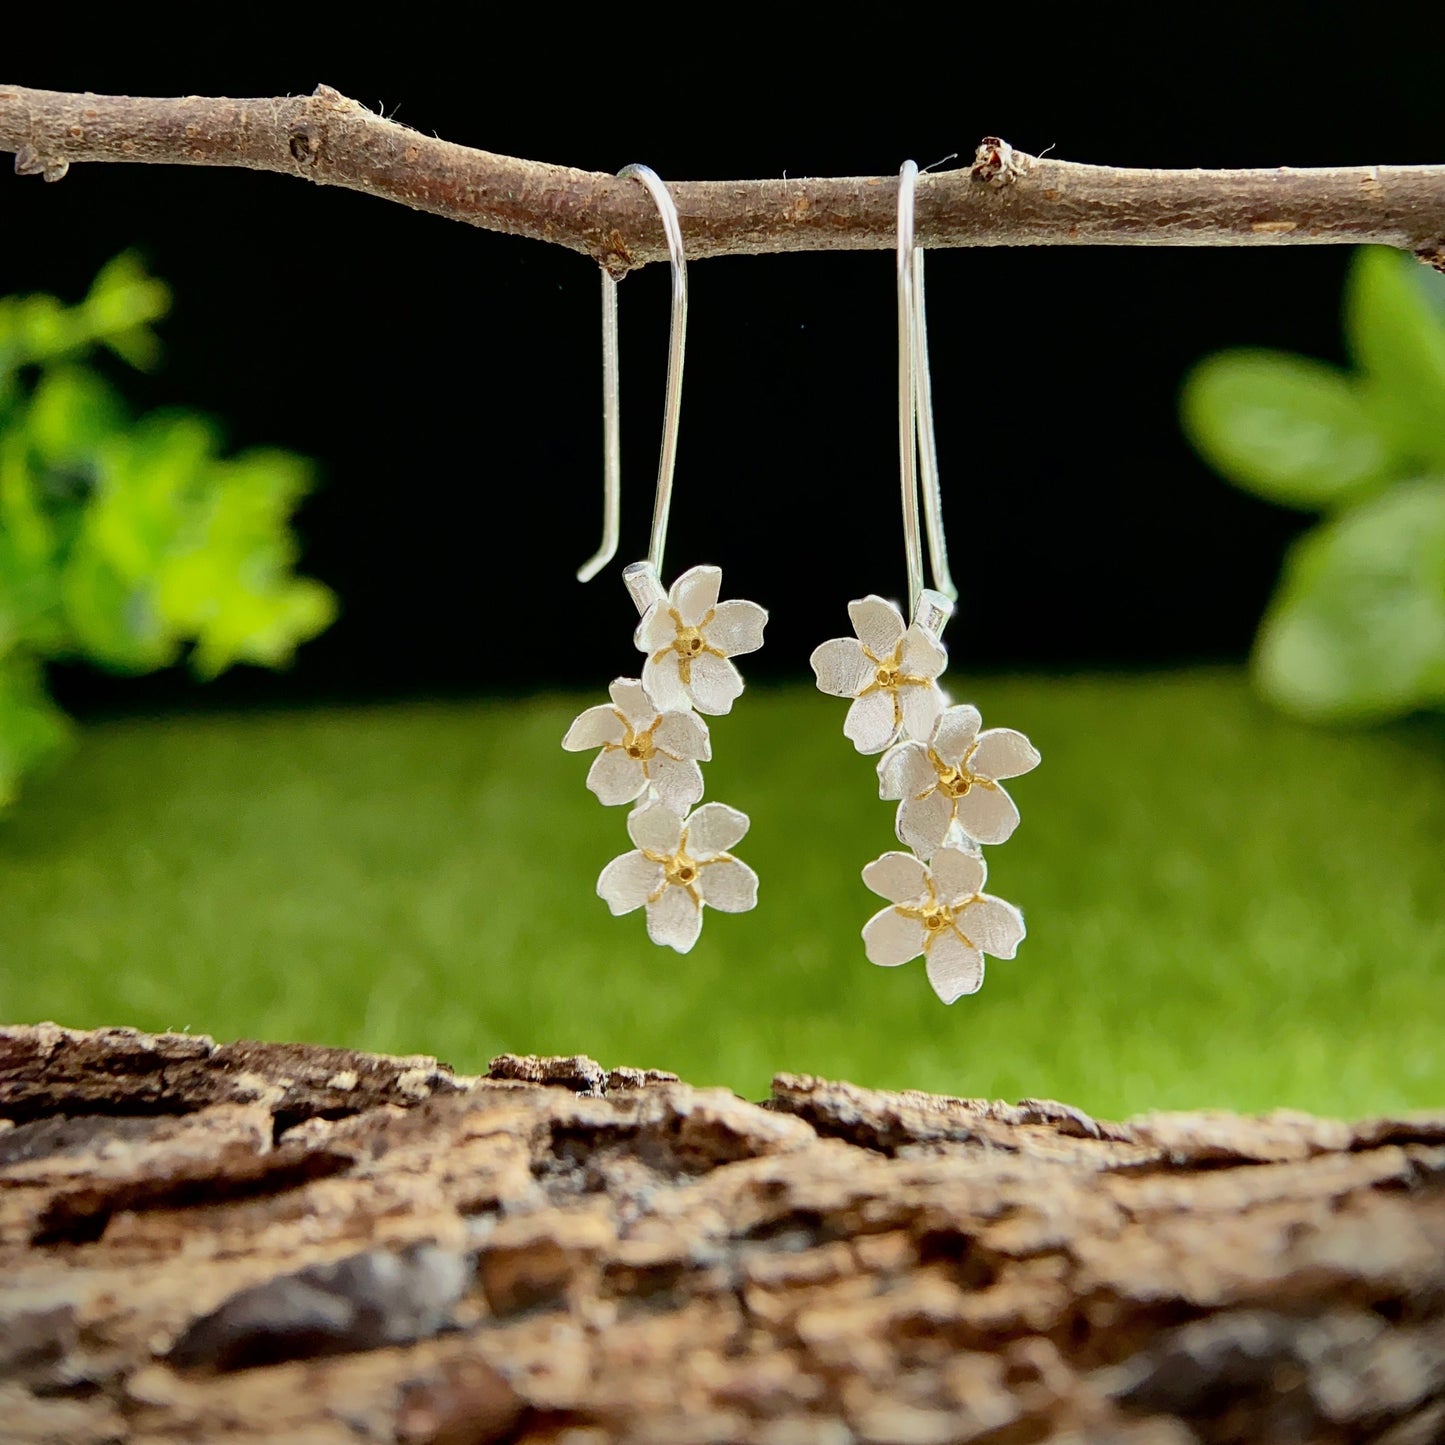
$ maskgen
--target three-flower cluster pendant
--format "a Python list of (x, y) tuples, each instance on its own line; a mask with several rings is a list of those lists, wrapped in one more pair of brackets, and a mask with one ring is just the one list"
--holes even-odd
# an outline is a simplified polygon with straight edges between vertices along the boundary
[(867, 958), (881, 966), (898, 966), (923, 954), (930, 983), (945, 1004), (979, 989), (984, 978), (984, 955), (1012, 959), (1026, 931), (1017, 907), (982, 891), (987, 876), (981, 846), (1006, 842), (1018, 824), (1019, 812), (1001, 782), (1037, 767), (1040, 755), (1020, 732), (1005, 728), (981, 730), (981, 714), (971, 704), (949, 705), (938, 682), (948, 659), (940, 635), (953, 607), (943, 595), (925, 588), (910, 625), (892, 603), (872, 594), (848, 605), (856, 636), (824, 642), (810, 658), (820, 691), (852, 700), (843, 729), (860, 753), (882, 755), (877, 766), (880, 798), (897, 802), (896, 834), (912, 852), (889, 851), (863, 868), (863, 882), (890, 905), (876, 913), (862, 929)]
[(588, 708), (573, 723), (561, 745), (572, 752), (599, 749), (586, 783), (604, 805), (632, 805), (626, 824), (634, 849), (610, 861), (600, 875), (596, 890), (615, 916), (644, 908), (651, 941), (688, 953), (699, 937), (704, 906), (739, 913), (755, 907), (758, 881), (754, 871), (730, 852), (748, 831), (747, 815), (718, 801), (696, 806), (705, 791), (700, 764), (711, 759), (710, 733), (702, 715), (726, 715), (745, 686), (731, 659), (760, 649), (768, 613), (760, 605), (744, 600), (719, 601), (721, 568), (700, 565), (683, 574), (666, 593), (648, 563), (627, 567), (624, 577), (642, 615), (633, 640), (645, 656), (640, 679), (618, 678), (610, 686), (611, 703)]
[[(880, 797), (897, 803), (896, 833), (910, 851), (888, 851), (863, 869), (863, 882), (888, 902), (862, 929), (866, 955), (875, 964), (895, 967), (923, 954), (930, 983), (945, 1003), (978, 990), (984, 977), (984, 954), (1012, 959), (1026, 931), (1018, 908), (982, 891), (987, 874), (981, 848), (1008, 840), (1020, 816), (1002, 781), (1032, 770), (1040, 756), (1022, 734), (1005, 728), (982, 730), (980, 713), (972, 705), (949, 705), (938, 683), (948, 657), (939, 637), (952, 607), (940, 594), (925, 589), (911, 624), (892, 603), (873, 595), (849, 604), (855, 636), (825, 642), (811, 656), (819, 689), (852, 700), (843, 730), (861, 754), (881, 754), (877, 767)], [(570, 751), (598, 750), (586, 783), (605, 805), (630, 805), (627, 828), (633, 847), (603, 868), (596, 890), (616, 916), (644, 908), (651, 940), (687, 953), (699, 937), (704, 907), (743, 913), (756, 905), (757, 876), (731, 852), (749, 829), (747, 815), (720, 802), (700, 803), (712, 744), (704, 715), (727, 714), (744, 687), (732, 659), (760, 649), (768, 613), (748, 600), (719, 601), (721, 569), (693, 567), (665, 591), (650, 564), (638, 563), (623, 574), (642, 615), (633, 640), (644, 657), (640, 678), (618, 678), (610, 686), (610, 703), (588, 708), (574, 721), (562, 743)]]

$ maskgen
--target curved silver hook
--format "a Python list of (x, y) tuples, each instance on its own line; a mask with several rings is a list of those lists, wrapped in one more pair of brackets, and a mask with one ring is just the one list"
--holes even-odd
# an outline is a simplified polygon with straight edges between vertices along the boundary
[(671, 322), (663, 431), (648, 560), (655, 573), (660, 577), (671, 501), (678, 435), (686, 333), (687, 303), (686, 266), (679, 220), (675, 205), (663, 182), (651, 169), (634, 163), (618, 172), (620, 178), (637, 180), (646, 186), (659, 210), (669, 250), (672, 279)]
[(908, 605), (911, 616), (924, 586), (922, 544), (919, 530), (915, 390), (914, 310), (913, 306), (914, 194), (918, 167), (909, 159), (900, 169), (897, 205), (897, 240), (896, 257), (898, 300), (898, 373), (899, 451), (903, 526), (908, 579)]
[(924, 295), (924, 249), (917, 246), (914, 251), (912, 281), (915, 397), (917, 418), (920, 477), (933, 587), (951, 602), (957, 601), (958, 592), (950, 571), (942, 513), (942, 496), (938, 465), (927, 343), (927, 332)]
[(899, 170), (897, 268), (898, 272), (899, 440), (902, 504), (910, 606), (916, 610), (924, 585), (922, 542), (919, 533), (918, 501), (920, 484), (934, 590), (951, 602), (958, 596), (949, 570), (943, 522), (927, 348), (926, 316), (924, 303), (923, 248), (915, 246), (914, 205), (918, 167), (910, 160)]
[[(619, 179), (636, 179), (646, 186), (659, 210), (668, 245), (672, 271), (672, 296), (670, 341), (663, 430), (648, 560), (655, 574), (660, 575), (670, 509), (679, 424), (686, 327), (687, 299), (686, 267), (679, 221), (673, 200), (656, 173), (644, 165), (632, 164), (618, 172)], [(619, 356), (617, 282), (604, 266), (601, 271), (602, 289), (604, 458), (604, 519), (602, 540), (597, 552), (577, 571), (579, 582), (591, 581), (614, 557), (618, 547), (620, 524), (620, 363)]]
[(619, 363), (617, 281), (606, 268), (600, 270), (602, 293), (604, 474), (604, 514), (602, 539), (598, 550), (577, 572), (578, 581), (585, 583), (595, 577), (615, 556), (619, 545), (621, 468), (620, 461), (620, 368)]

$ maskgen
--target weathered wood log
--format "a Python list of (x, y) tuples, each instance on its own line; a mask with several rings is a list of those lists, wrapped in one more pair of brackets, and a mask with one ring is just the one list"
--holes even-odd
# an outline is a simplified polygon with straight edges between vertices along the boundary
[(1157, 1114), (1109, 1125), (1066, 1106), (889, 1094), (783, 1074), (762, 1106), (653, 1072), (603, 1069), (588, 1059), (497, 1059), (486, 1078), (460, 1078), (434, 1060), (113, 1030), (82, 1033), (48, 1025), (0, 1030), (0, 1439), (86, 1445), (100, 1441), (479, 1442), (756, 1442), (760, 1445), (941, 1445), (957, 1441), (1363, 1441), (1418, 1445), (1445, 1439), (1445, 1114), (1347, 1124), (1300, 1115)]

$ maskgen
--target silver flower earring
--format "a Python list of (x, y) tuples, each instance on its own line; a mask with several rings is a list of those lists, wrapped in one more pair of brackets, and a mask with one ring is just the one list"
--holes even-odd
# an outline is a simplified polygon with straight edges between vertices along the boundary
[[(910, 620), (892, 603), (874, 594), (848, 604), (856, 636), (824, 642), (811, 658), (820, 691), (852, 700), (843, 730), (861, 754), (883, 754), (877, 766), (881, 799), (897, 802), (896, 835), (912, 852), (889, 851), (862, 870), (865, 884), (889, 902), (862, 929), (866, 955), (875, 965), (898, 966), (924, 954), (928, 979), (945, 1004), (978, 990), (984, 978), (984, 954), (1012, 959), (1025, 933), (1019, 909), (982, 891), (986, 876), (981, 846), (1003, 843), (1017, 827), (1019, 813), (1000, 782), (1035, 768), (1040, 756), (1023, 735), (1011, 729), (981, 730), (980, 712), (969, 704), (950, 706), (938, 684), (948, 659), (941, 637), (958, 595), (948, 569), (934, 434), (923, 291), (923, 249), (914, 245), (914, 200), (917, 166), (909, 160), (900, 170), (897, 251), (900, 469)], [(920, 477), (933, 585), (925, 587), (919, 512)]]
[[(561, 745), (569, 751), (598, 750), (586, 784), (605, 805), (631, 805), (626, 827), (634, 847), (605, 866), (596, 889), (615, 916), (644, 908), (651, 941), (686, 954), (699, 937), (704, 906), (734, 913), (755, 907), (758, 881), (754, 871), (730, 853), (749, 828), (747, 815), (716, 801), (698, 805), (705, 789), (700, 764), (711, 758), (711, 739), (703, 715), (726, 715), (744, 687), (731, 658), (760, 649), (768, 613), (748, 600), (719, 601), (721, 568), (694, 566), (665, 590), (660, 578), (671, 498), (680, 411), (687, 307), (686, 270), (680, 227), (672, 197), (651, 169), (632, 164), (618, 174), (644, 184), (660, 210), (673, 269), (671, 332), (663, 435), (648, 559), (626, 566), (622, 578), (642, 617), (633, 639), (645, 657), (639, 678), (616, 678), (610, 686), (611, 702), (587, 709), (573, 722)], [(602, 269), (604, 387), (604, 528), (601, 548), (577, 573), (586, 583), (611, 561), (617, 551), (620, 517), (619, 370), (616, 281)]]

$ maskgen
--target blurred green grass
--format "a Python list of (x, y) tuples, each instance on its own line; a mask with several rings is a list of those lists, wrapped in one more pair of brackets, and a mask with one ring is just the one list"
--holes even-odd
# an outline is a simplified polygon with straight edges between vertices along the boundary
[(875, 906), (858, 870), (892, 843), (892, 808), (877, 799), (872, 766), (840, 736), (844, 709), (808, 688), (751, 689), (731, 716), (715, 720), (708, 794), (750, 812), (754, 828), (737, 851), (763, 878), (756, 913), (708, 916), (700, 945), (685, 958), (647, 944), (641, 914), (613, 921), (593, 892), (597, 871), (627, 845), (623, 809), (603, 809), (582, 784), (591, 755), (566, 756), (557, 743), (587, 696), (108, 722), (92, 725), (66, 769), (33, 786), (18, 814), (0, 826), (0, 1019), (168, 1028), (435, 1053), (470, 1071), (498, 1052), (587, 1052), (607, 1063), (660, 1067), (761, 1097), (774, 1069), (811, 1071), (872, 1085), (1013, 1098), (1046, 1094), (1110, 1116), (1153, 1107), (1300, 1107), (1348, 1115), (1445, 1103), (1445, 1051), (1439, 1047), (1445, 988), (1445, 736), (1438, 719), (1357, 734), (1310, 731), (1263, 711), (1234, 671), (1137, 677), (985, 680), (967, 690), (989, 723), (1021, 727), (1042, 749), (1044, 766), (1011, 786), (1025, 818), (1013, 841), (990, 852), (990, 889), (1024, 907), (1031, 933), (1014, 962), (991, 962), (983, 992), (944, 1009), (916, 964), (885, 971), (865, 962), (857, 932)]

